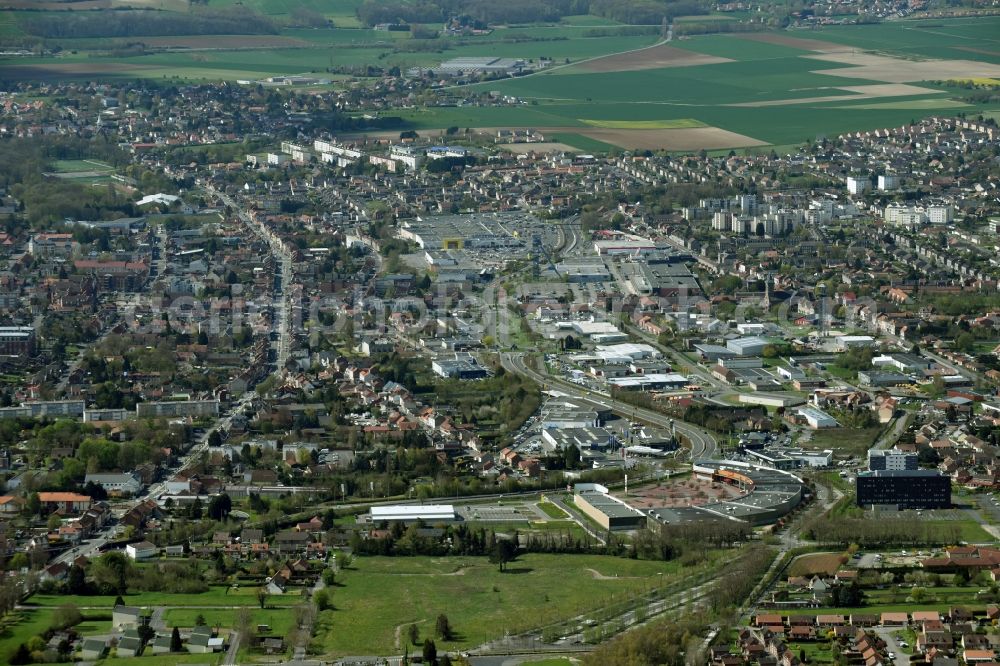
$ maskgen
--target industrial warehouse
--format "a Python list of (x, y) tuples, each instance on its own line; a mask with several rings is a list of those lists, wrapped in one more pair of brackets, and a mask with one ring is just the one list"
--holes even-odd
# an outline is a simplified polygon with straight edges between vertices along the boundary
[(608, 530), (634, 530), (645, 526), (646, 518), (641, 512), (622, 501), (609, 495), (608, 489), (600, 484), (581, 483), (574, 486), (574, 503), (577, 508), (604, 528)]
[(385, 506), (372, 506), (369, 516), (371, 523), (376, 524), (383, 522), (413, 523), (421, 521), (431, 524), (436, 524), (448, 522), (455, 522), (458, 518), (453, 505), (389, 505)]

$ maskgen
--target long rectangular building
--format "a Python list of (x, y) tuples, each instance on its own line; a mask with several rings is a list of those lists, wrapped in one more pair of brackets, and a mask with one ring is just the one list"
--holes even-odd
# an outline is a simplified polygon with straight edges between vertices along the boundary
[(631, 530), (643, 528), (646, 522), (646, 516), (620, 500), (609, 495), (607, 488), (598, 484), (577, 484), (574, 488), (574, 503), (577, 508), (605, 529), (610, 530)]
[(389, 522), (414, 522), (421, 520), (430, 525), (445, 522), (455, 522), (457, 516), (453, 505), (388, 505), (386, 506), (373, 506), (370, 511), (370, 515), (372, 523)]
[(159, 417), (202, 416), (218, 416), (221, 403), (217, 400), (167, 401), (137, 403), (136, 408), (136, 414), (138, 418)]
[(64, 400), (62, 401), (50, 401), (24, 402), (21, 406), (0, 408), (0, 419), (52, 417), (80, 417), (84, 414), (85, 404), (84, 400)]
[(935, 470), (879, 470), (859, 473), (856, 480), (857, 502), (859, 507), (878, 506), (894, 506), (900, 509), (930, 509), (949, 508), (951, 504), (951, 479)]

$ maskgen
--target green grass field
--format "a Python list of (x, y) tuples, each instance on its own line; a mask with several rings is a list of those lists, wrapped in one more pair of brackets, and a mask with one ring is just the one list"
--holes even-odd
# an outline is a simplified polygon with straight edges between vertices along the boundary
[(551, 518), (558, 520), (562, 520), (568, 518), (568, 514), (559, 507), (552, 503), (544, 500), (537, 505), (545, 514)]
[(566, 144), (574, 148), (588, 152), (595, 153), (601, 153), (616, 149), (617, 147), (598, 140), (575, 133), (565, 132), (551, 134), (551, 138), (555, 141)]
[(669, 120), (642, 120), (628, 121), (606, 120), (598, 120), (580, 119), (584, 124), (595, 127), (613, 129), (685, 129), (705, 127), (706, 124), (696, 119), (684, 118)]
[[(236, 589), (216, 586), (201, 594), (174, 594), (153, 592), (123, 595), (126, 605), (142, 607), (162, 606), (173, 607), (198, 606), (257, 606), (256, 587), (243, 587)], [(55, 607), (65, 604), (74, 604), (81, 608), (112, 608), (117, 597), (105, 595), (84, 596), (70, 595), (52, 595), (34, 594), (24, 604), (45, 607)], [(270, 606), (291, 606), (301, 601), (293, 595), (271, 595), (266, 602)]]
[(458, 638), (452, 643), (439, 643), (438, 649), (455, 649), (477, 644), (494, 637), (563, 619), (656, 585), (665, 584), (681, 570), (676, 563), (649, 562), (606, 557), (528, 554), (509, 564), (504, 574), (483, 558), (358, 558), (351, 569), (343, 572), (332, 599), (336, 610), (323, 613), (316, 641), (324, 654), (397, 654), (402, 647), (396, 645), (396, 628), (417, 622), (423, 636), (433, 630), (435, 618), (441, 613), (447, 614)]
[(835, 456), (858, 455), (868, 450), (876, 440), (882, 429), (880, 426), (866, 429), (840, 428), (831, 428), (814, 431), (809, 441), (800, 441), (799, 444), (805, 448), (816, 450), (832, 449)]
[(100, 171), (113, 171), (112, 166), (97, 160), (57, 160), (53, 162), (53, 167), (56, 172), (63, 173), (87, 172)]
[[(961, 109), (967, 115), (1000, 113), (1000, 105), (966, 105), (952, 90), (908, 97), (861, 98), (841, 87), (880, 84), (880, 80), (858, 79), (847, 65), (807, 58), (815, 52), (784, 44), (745, 38), (737, 33), (676, 38), (671, 47), (730, 60), (722, 63), (609, 72), (589, 72), (576, 67), (476, 85), (475, 91), (496, 91), (525, 99), (529, 104), (506, 107), (446, 107), (398, 111), (415, 130), (451, 127), (526, 127), (555, 129), (554, 139), (589, 152), (602, 152), (614, 147), (565, 128), (588, 127), (628, 131), (716, 127), (778, 146), (855, 131), (896, 126), (920, 117)], [(360, 27), (355, 14), (362, 0), (213, 0), (213, 7), (241, 4), (285, 23), (295, 7), (303, 6), (333, 19), (334, 29), (283, 28), (278, 38), (246, 36), (237, 40), (242, 49), (197, 49), (214, 46), (212, 36), (193, 37), (190, 50), (114, 58), (107, 56), (108, 40), (65, 40), (63, 52), (56, 58), (0, 58), (6, 79), (35, 81), (68, 78), (144, 78), (162, 81), (207, 81), (253, 79), (282, 74), (312, 74), (333, 77), (327, 69), (372, 64), (388, 67), (433, 66), (454, 57), (483, 56), (553, 59), (559, 65), (650, 46), (658, 40), (657, 34), (588, 36), (601, 29), (613, 30), (618, 24), (595, 16), (570, 16), (558, 24), (499, 27), (486, 36), (438, 39), (441, 51), (407, 51), (410, 33), (377, 31)], [(934, 58), (973, 60), (1000, 65), (1000, 16), (969, 19), (896, 21), (870, 26), (838, 26), (776, 33), (775, 38), (801, 38), (911, 59)], [(17, 18), (27, 12), (0, 11), (0, 36), (18, 33)], [(733, 19), (731, 14), (684, 18), (694, 24)], [(766, 102), (772, 106), (733, 106)], [(934, 83), (913, 82), (934, 89)]]
[(943, 529), (958, 525), (960, 530), (959, 535), (960, 540), (969, 543), (987, 543), (995, 541), (994, 537), (987, 532), (977, 521), (971, 520), (931, 520), (926, 522)]
[[(813, 39), (820, 39), (863, 49), (895, 53), (925, 58), (930, 57), (981, 60), (988, 62), (1000, 62), (1000, 41), (996, 38), (1000, 31), (1000, 16), (985, 17), (889, 22), (877, 25), (839, 26), (830, 26), (800, 35)], [(971, 51), (967, 49), (978, 49), (987, 53)]]
[(16, 611), (0, 619), (0, 663), (10, 663), (10, 657), (20, 644), (26, 642), (33, 637), (44, 633), (50, 626), (52, 618), (53, 609), (33, 609)]
[[(233, 629), (237, 611), (233, 609), (196, 609), (174, 608), (164, 612), (164, 621), (168, 627), (190, 628), (194, 626), (197, 615), (202, 615), (207, 625), (225, 630)], [(254, 624), (266, 624), (270, 626), (272, 635), (284, 635), (291, 629), (294, 621), (293, 613), (287, 609), (264, 609), (254, 608), (252, 611)]]
[(220, 663), (225, 655), (221, 654), (178, 654), (156, 655), (148, 654), (150, 650), (147, 646), (147, 651), (143, 656), (128, 658), (107, 658), (97, 661), (97, 665), (118, 666), (173, 666), (177, 664), (207, 664), (212, 665)]
[(862, 109), (883, 109), (916, 110), (951, 109), (966, 108), (972, 106), (971, 104), (951, 99), (940, 97), (909, 100), (867, 104), (849, 105), (845, 105), (838, 108), (847, 110)]

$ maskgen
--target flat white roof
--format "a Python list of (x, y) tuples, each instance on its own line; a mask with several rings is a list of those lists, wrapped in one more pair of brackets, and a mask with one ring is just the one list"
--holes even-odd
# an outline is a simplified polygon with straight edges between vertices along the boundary
[(617, 333), (621, 331), (612, 323), (603, 321), (580, 321), (572, 323), (573, 328), (585, 335), (590, 335), (602, 333)]
[(426, 520), (435, 519), (454, 519), (455, 514), (454, 505), (391, 505), (371, 507), (371, 515), (373, 520), (414, 520), (422, 518)]
[(601, 345), (596, 345), (595, 350), (600, 354), (620, 355), (632, 357), (642, 355), (659, 356), (660, 352), (650, 345), (643, 343), (619, 343), (621, 344)]

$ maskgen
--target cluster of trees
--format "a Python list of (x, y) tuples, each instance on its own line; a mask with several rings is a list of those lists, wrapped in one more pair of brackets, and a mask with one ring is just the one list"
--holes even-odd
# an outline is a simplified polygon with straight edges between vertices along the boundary
[[(119, 167), (127, 163), (127, 157), (117, 146), (103, 138), (88, 140), (72, 137), (48, 137), (18, 138), (0, 143), (0, 188), (7, 188), (21, 204), (18, 213), (35, 229), (47, 227), (54, 222), (61, 222), (66, 218), (94, 220), (131, 216), (135, 213), (133, 202), (112, 188), (86, 186), (66, 180), (46, 178), (43, 174), (50, 171), (54, 160), (98, 159)], [(5, 231), (12, 232), (17, 228), (8, 223)]]
[(665, 18), (669, 23), (674, 17), (692, 15), (703, 15), (708, 13), (707, 9), (698, 3), (693, 1), (664, 2), (656, 0), (592, 0), (590, 4), (589, 13), (624, 23), (636, 25), (659, 25)]
[(961, 525), (946, 523), (932, 523), (918, 519), (900, 518), (883, 518), (877, 521), (863, 518), (839, 517), (820, 517), (813, 520), (804, 527), (802, 536), (822, 544), (847, 546), (855, 543), (866, 549), (881, 546), (908, 546), (934, 544), (953, 544), (959, 542), (962, 537)]
[[(80, 490), (97, 499), (102, 499), (102, 492), (91, 485), (83, 488), (82, 484), (86, 473), (116, 470), (130, 470), (145, 462), (160, 463), (163, 459), (162, 448), (167, 447), (176, 447), (183, 435), (168, 428), (163, 428), (150, 421), (137, 421), (129, 425), (127, 432), (129, 439), (120, 442), (89, 436), (91, 431), (83, 423), (65, 419), (46, 424), (34, 424), (35, 431), (25, 438), (33, 465), (44, 466), (55, 448), (75, 449), (74, 457), (62, 458), (61, 466), (42, 477), (33, 479), (26, 487), (29, 491), (46, 490)], [(5, 440), (0, 431), (0, 442)]]
[(697, 657), (703, 635), (711, 619), (698, 612), (685, 614), (676, 619), (662, 619), (641, 626), (597, 647), (593, 652), (583, 657), (583, 665), (588, 666), (603, 666), (607, 664), (626, 664), (630, 666), (680, 666), (701, 661)]
[(389, 534), (379, 539), (362, 539), (356, 531), (352, 536), (350, 545), (353, 553), (363, 555), (403, 556), (416, 555), (433, 555), (438, 556), (448, 554), (456, 555), (497, 557), (501, 567), (516, 556), (518, 537), (516, 532), (511, 540), (497, 537), (496, 532), (480, 527), (469, 527), (463, 524), (445, 526), (434, 535), (426, 535), (427, 526), (419, 521), (407, 527), (396, 521), (388, 526)]
[(297, 6), (290, 10), (289, 16), (291, 25), (298, 27), (319, 28), (330, 27), (330, 21), (322, 14), (312, 9), (302, 6)]
[(75, 565), (70, 566), (64, 586), (65, 592), (72, 595), (124, 595), (130, 590), (134, 592), (199, 593), (209, 589), (202, 575), (202, 565), (197, 560), (168, 562), (148, 567), (136, 567), (132, 561), (121, 552), (109, 552), (94, 560), (87, 571)]
[(463, 524), (439, 526), (436, 530), (427, 531), (427, 525), (418, 522), (409, 526), (398, 523), (382, 525), (389, 533), (378, 539), (363, 540), (358, 534), (352, 535), (351, 550), (359, 554), (390, 556), (451, 555), (486, 556), (503, 571), (507, 563), (514, 560), (519, 552), (578, 554), (597, 554), (636, 559), (667, 561), (679, 558), (686, 566), (704, 561), (707, 549), (729, 548), (746, 541), (750, 531), (743, 525), (711, 524), (667, 527), (660, 530), (642, 530), (629, 545), (609, 532), (603, 544), (586, 534), (552, 532), (522, 535), (515, 532), (510, 539), (498, 538), (494, 531), (479, 527), (469, 527)]
[(664, 526), (657, 530), (648, 529), (638, 532), (632, 543), (630, 556), (646, 560), (662, 560), (667, 561), (679, 558), (688, 563), (693, 563), (693, 559), (701, 559), (705, 556), (707, 547), (715, 549), (728, 548), (746, 541), (751, 531), (746, 525), (734, 523), (706, 523), (699, 524)]
[(756, 545), (747, 549), (725, 569), (725, 573), (707, 595), (708, 607), (717, 613), (724, 613), (742, 604), (754, 589), (772, 563), (776, 554), (774, 550), (766, 546)]
[(718, 432), (727, 433), (734, 431), (734, 421), (754, 416), (766, 416), (766, 410), (762, 408), (737, 408), (715, 407), (711, 405), (695, 403), (687, 407), (682, 416), (683, 420)]
[(834, 409), (830, 411), (842, 426), (861, 429), (874, 427), (879, 424), (874, 411), (866, 406), (861, 405), (843, 409)]
[(467, 166), (471, 166), (477, 164), (477, 159), (473, 156), (468, 156), (460, 157), (456, 156), (454, 157), (446, 157), (430, 160), (424, 165), (427, 171), (433, 173), (442, 173), (452, 171), (456, 169), (462, 170)]
[(367, 0), (356, 10), (360, 20), (368, 25), (408, 23), (440, 23), (452, 16), (463, 14), (478, 24), (527, 23), (559, 21), (563, 16), (590, 14), (633, 25), (660, 25), (663, 20), (672, 21), (673, 17), (708, 14), (708, 6), (693, 0), (517, 0), (504, 3), (495, 3), (488, 0), (424, 0), (416, 2)]
[(835, 586), (831, 591), (831, 606), (839, 608), (853, 608), (860, 607), (865, 605), (864, 594), (860, 586), (855, 582), (850, 585), (844, 586)]
[(507, 373), (499, 367), (493, 377), (473, 382), (454, 380), (442, 380), (435, 385), (435, 392), (440, 403), (453, 405), (464, 422), (485, 425), (495, 424), (497, 431), (508, 432), (515, 430), (537, 410), (541, 400), (539, 386), (529, 379)]
[(875, 354), (874, 350), (870, 347), (851, 348), (838, 356), (836, 365), (847, 370), (855, 372), (872, 368), (872, 360)]
[[(745, 23), (737, 21), (705, 21), (679, 24), (675, 26), (674, 31), (676, 35), (690, 35), (724, 33), (740, 33), (764, 31), (773, 28), (774, 24), (762, 23)], [(696, 15), (702, 15), (701, 11)]]
[(179, 13), (141, 10), (128, 11), (112, 10), (102, 10), (87, 12), (76, 12), (51, 16), (46, 14), (26, 17), (20, 21), (21, 28), (27, 33), (46, 38), (74, 38), (129, 37), (167, 35), (256, 34), (278, 34), (279, 28), (273, 21), (241, 6), (238, 10), (196, 10), (183, 14)]
[(417, 2), (366, 0), (358, 7), (357, 14), (360, 20), (367, 25), (409, 23), (441, 23), (453, 16), (464, 15), (481, 24), (514, 23), (529, 23), (559, 20), (563, 16), (589, 13), (590, 0), (514, 0), (504, 3), (495, 3), (488, 0), (421, 0)]
[(18, 646), (10, 656), (9, 663), (13, 665), (69, 661), (72, 650), (72, 641), (68, 638), (61, 639), (55, 648), (55, 656), (48, 648), (48, 642), (56, 633), (73, 627), (81, 622), (83, 618), (79, 609), (71, 604), (65, 604), (57, 608), (53, 613), (49, 627)]

